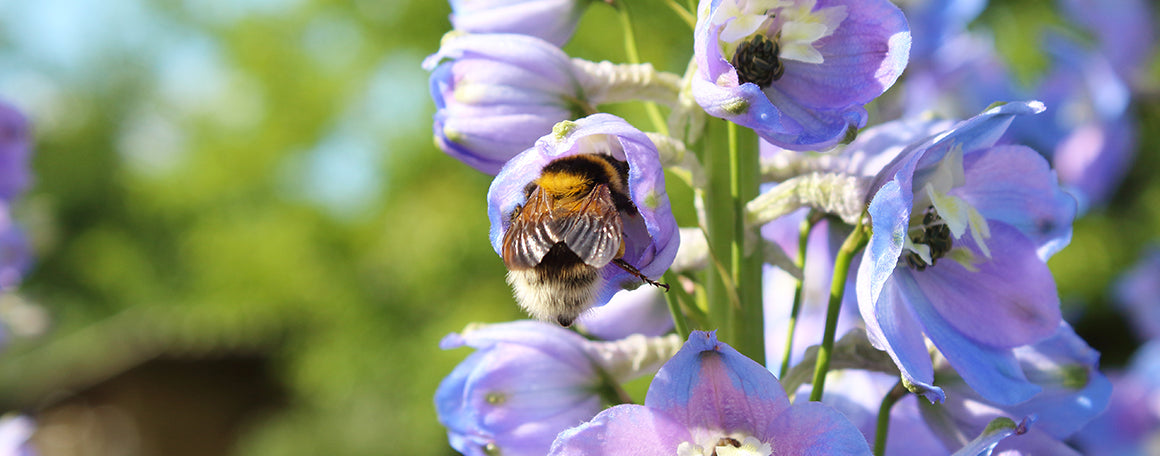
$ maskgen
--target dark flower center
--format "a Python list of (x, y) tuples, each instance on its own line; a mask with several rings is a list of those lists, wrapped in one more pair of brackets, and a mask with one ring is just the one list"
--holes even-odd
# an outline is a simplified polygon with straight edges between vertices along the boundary
[(762, 88), (766, 88), (774, 81), (780, 79), (784, 72), (784, 67), (778, 57), (779, 47), (776, 41), (772, 41), (762, 35), (758, 34), (743, 42), (739, 45), (731, 62), (732, 66), (736, 69), (740, 83), (751, 82)]
[(730, 446), (736, 448), (741, 448), (741, 442), (736, 439), (729, 437), (723, 437), (719, 439), (714, 448), (714, 450), (711, 454), (711, 456), (717, 456), (716, 447)]
[(929, 245), (931, 262), (929, 266), (916, 252), (906, 252), (905, 259), (908, 265), (922, 272), (926, 267), (935, 265), (938, 259), (944, 257), (953, 247), (952, 235), (950, 229), (938, 214), (934, 207), (930, 206), (924, 212), (922, 223), (922, 231), (910, 239), (915, 244)]

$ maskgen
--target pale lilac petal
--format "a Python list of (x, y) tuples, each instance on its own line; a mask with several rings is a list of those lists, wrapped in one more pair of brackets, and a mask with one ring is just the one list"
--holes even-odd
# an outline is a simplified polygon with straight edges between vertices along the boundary
[[(910, 276), (915, 286), (905, 288), (904, 299), (912, 304), (921, 302), (932, 307), (958, 332), (977, 343), (996, 348), (1011, 348), (1036, 342), (1054, 334), (1061, 320), (1059, 299), (1051, 272), (1036, 253), (1034, 245), (1013, 228), (1001, 223), (990, 223), (992, 237), (987, 240), (993, 258), (988, 260), (977, 250), (972, 250), (976, 258), (983, 261), (973, 265), (978, 271), (972, 271), (950, 258), (945, 258), (922, 271), (907, 269), (896, 273)], [(970, 242), (964, 238), (957, 242)]]
[(643, 406), (630, 404), (612, 407), (595, 416), (592, 420), (561, 433), (552, 445), (549, 455), (556, 456), (604, 456), (623, 455), (646, 456), (674, 456), (680, 443), (692, 440), (689, 432), (685, 426), (662, 412)]
[[(1027, 400), (1042, 389), (1028, 381), (1011, 349), (999, 349), (987, 347), (967, 338), (950, 325), (926, 299), (913, 299), (908, 304), (922, 325), (924, 332), (969, 386), (985, 398), (998, 404), (1011, 404)], [(912, 297), (921, 296), (915, 277), (909, 270), (901, 270), (893, 278), (901, 289), (900, 296)]]
[(844, 5), (847, 15), (833, 35), (821, 39), (816, 44), (825, 61), (820, 65), (784, 59), (785, 75), (770, 87), (785, 94), (796, 102), (817, 109), (841, 109), (851, 105), (868, 103), (892, 86), (906, 66), (910, 48), (910, 36), (905, 18), (901, 10), (888, 1), (878, 0), (823, 0), (816, 3), (815, 10)]
[(1062, 190), (1054, 172), (1043, 157), (1027, 147), (1013, 145), (996, 147), (964, 156), (965, 185), (951, 192), (976, 208), (986, 219), (1001, 222), (1013, 227), (1032, 240), (1041, 251), (1050, 255), (1065, 246), (1070, 239), (1072, 222), (1075, 216), (1076, 206), (1074, 198)]
[(606, 340), (621, 339), (633, 334), (642, 334), (646, 336), (660, 336), (670, 331), (674, 325), (663, 291), (659, 287), (642, 286), (634, 290), (623, 290), (616, 293), (606, 305), (593, 308), (581, 315), (576, 322), (577, 326), (588, 334)]
[(871, 451), (869, 445), (859, 430), (843, 415), (831, 407), (815, 402), (803, 401), (795, 404), (769, 424), (766, 433), (777, 456), (808, 455), (870, 455)]
[(491, 1), (471, 0), (451, 0), (453, 12), (450, 17), (454, 29), (474, 33), (508, 33), (534, 36), (562, 47), (573, 35), (584, 10), (590, 2), (586, 0), (535, 0), (513, 1), (495, 0)]
[(645, 405), (664, 413), (691, 429), (735, 431), (750, 434), (764, 441), (766, 425), (789, 407), (788, 398), (774, 375), (762, 366), (723, 343), (717, 341), (715, 334), (695, 331), (686, 344), (656, 375), (647, 394)]
[(896, 278), (888, 278), (877, 301), (864, 298), (866, 283), (861, 277), (870, 275), (867, 271), (870, 259), (864, 257), (858, 275), (859, 308), (866, 325), (868, 337), (875, 347), (887, 352), (898, 366), (904, 379), (911, 384), (920, 389), (924, 397), (931, 402), (940, 402), (946, 398), (942, 389), (933, 385), (934, 377), (932, 362), (923, 337), (922, 328), (915, 315), (900, 295), (901, 291), (894, 284)]

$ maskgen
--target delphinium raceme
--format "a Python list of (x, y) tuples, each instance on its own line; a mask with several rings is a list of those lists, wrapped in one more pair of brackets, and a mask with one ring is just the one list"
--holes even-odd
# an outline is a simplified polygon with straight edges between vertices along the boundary
[[(507, 269), (514, 302), (535, 320), (477, 324), (445, 339), (442, 348), (476, 348), (439, 386), (435, 406), (453, 447), (464, 454), (594, 455), (953, 454), (1068, 454), (1068, 438), (1106, 407), (1111, 387), (1099, 370), (1099, 356), (1065, 322), (1048, 259), (1069, 243), (1079, 195), (1062, 184), (1045, 151), (1025, 146), (1010, 127), (1017, 119), (1051, 115), (1051, 107), (1009, 91), (992, 91), (1003, 99), (972, 99), (937, 117), (915, 100), (916, 93), (944, 97), (945, 55), (959, 44), (985, 1), (906, 1), (901, 9), (887, 0), (712, 0), (666, 3), (694, 39), (681, 75), (660, 70), (640, 60), (628, 0), (451, 2), (453, 29), (428, 61), (437, 147), (494, 179), (486, 194), (491, 246)], [(627, 63), (573, 59), (562, 49), (591, 3), (606, 3), (621, 18)], [(666, 186), (676, 178), (693, 189), (696, 219), (678, 227)], [(914, 86), (867, 110), (903, 76), (909, 58), (917, 59)], [(626, 119), (604, 110), (610, 103), (644, 103), (645, 120)], [(631, 397), (620, 385), (629, 379), (652, 374), (646, 397)], [(867, 128), (873, 111), (889, 116)], [(964, 61), (988, 62), (984, 52)], [(917, 20), (913, 39), (907, 13)]]
[[(15, 293), (31, 264), (31, 252), (24, 233), (13, 217), (13, 206), (27, 190), (32, 180), (31, 164), (32, 138), (28, 120), (16, 109), (0, 99), (0, 297)], [(33, 419), (23, 415), (8, 413), (0, 417), (0, 454), (30, 456), (37, 454), (29, 440), (35, 429)], [(20, 321), (9, 321), (0, 314), (0, 348), (6, 346), (10, 337), (17, 332)]]

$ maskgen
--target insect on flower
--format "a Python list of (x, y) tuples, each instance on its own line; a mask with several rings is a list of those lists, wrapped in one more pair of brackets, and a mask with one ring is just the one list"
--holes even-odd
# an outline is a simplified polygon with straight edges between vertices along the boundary
[(553, 319), (563, 326), (569, 326), (583, 311), (592, 306), (604, 283), (600, 269), (612, 263), (648, 284), (668, 289), (667, 285), (653, 281), (623, 259), (625, 246), (621, 215), (634, 216), (639, 212), (628, 195), (628, 163), (604, 154), (581, 154), (558, 158), (547, 164), (539, 177), (524, 188), (527, 203), (516, 207), (510, 216), (510, 226), (504, 235), (502, 245), (502, 257), (509, 271), (508, 280), (513, 287), (520, 306), (539, 319)]

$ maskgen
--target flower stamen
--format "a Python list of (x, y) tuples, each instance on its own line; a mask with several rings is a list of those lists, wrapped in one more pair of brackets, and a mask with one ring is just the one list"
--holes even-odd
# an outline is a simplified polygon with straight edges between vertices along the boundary
[(746, 41), (742, 42), (738, 47), (731, 63), (737, 71), (739, 83), (751, 82), (765, 89), (784, 74), (784, 67), (779, 58), (779, 46), (776, 40), (771, 40), (760, 34), (756, 34)]

